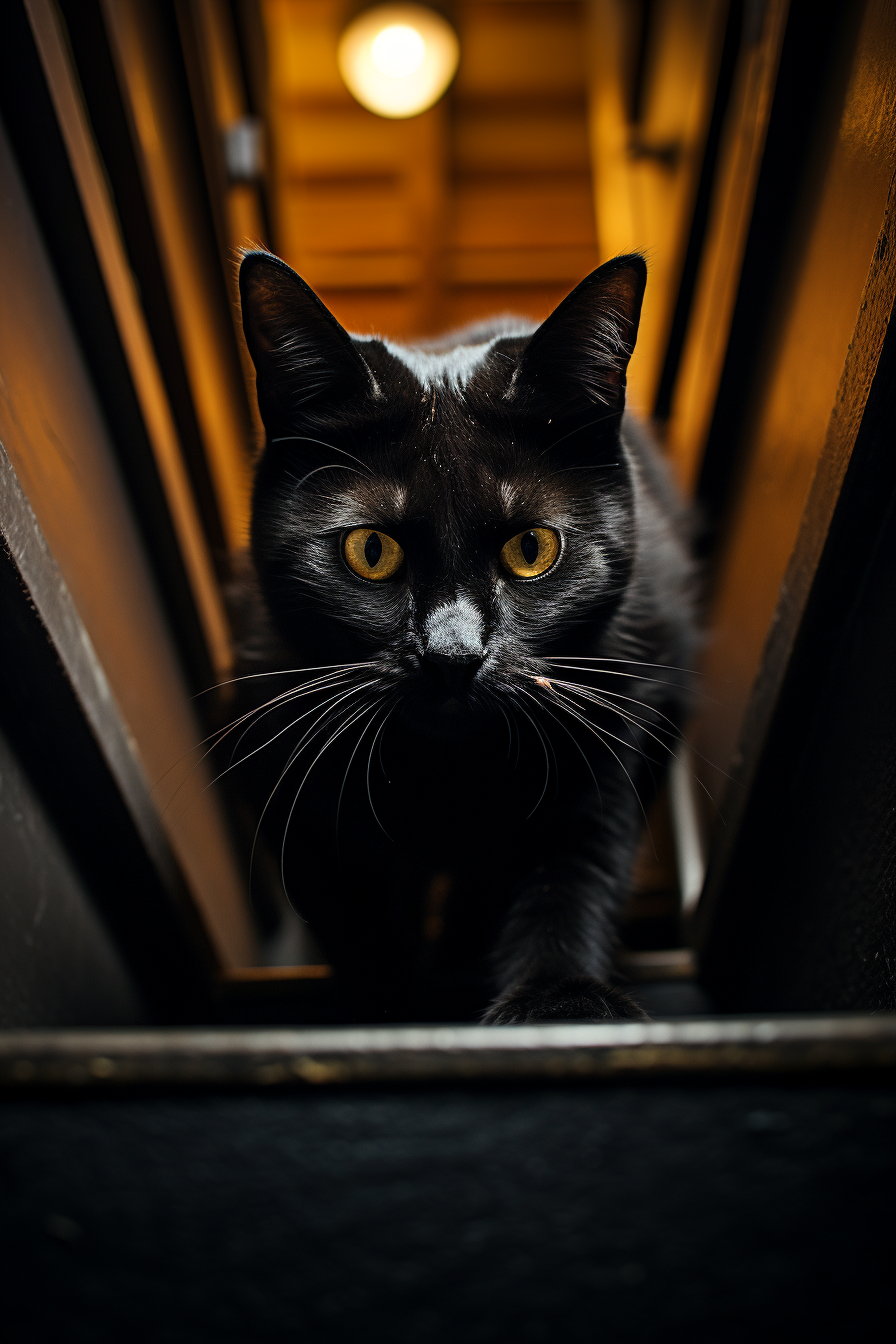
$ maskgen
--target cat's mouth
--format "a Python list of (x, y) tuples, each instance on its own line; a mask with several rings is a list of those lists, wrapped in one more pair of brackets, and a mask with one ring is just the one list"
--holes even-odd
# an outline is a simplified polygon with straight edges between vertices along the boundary
[(485, 698), (471, 679), (462, 684), (440, 684), (428, 678), (421, 678), (411, 685), (403, 701), (401, 717), (418, 732), (437, 737), (464, 735), (475, 730), (484, 717), (493, 717)]
[(468, 707), (468, 696), (448, 693), (441, 701), (436, 703), (436, 712), (444, 716), (456, 716), (463, 713)]
[(469, 702), (474, 692), (478, 674), (485, 660), (483, 655), (462, 658), (426, 657), (421, 660), (422, 683), (433, 701), (442, 705), (454, 704), (459, 706)]
[(421, 708), (426, 705), (426, 711), (440, 718), (460, 719), (475, 712), (478, 700), (470, 686), (448, 686), (440, 687), (427, 685), (421, 699)]

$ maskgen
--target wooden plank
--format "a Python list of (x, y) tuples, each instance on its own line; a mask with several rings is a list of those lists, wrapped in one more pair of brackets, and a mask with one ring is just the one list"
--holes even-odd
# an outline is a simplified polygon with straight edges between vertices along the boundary
[(222, 971), (221, 978), (224, 983), (257, 983), (288, 982), (327, 979), (332, 978), (334, 974), (333, 968), (327, 964), (302, 964), (304, 965), (239, 967)]
[[(148, 1004), (166, 1020), (200, 1001), (218, 967), (213, 946), (152, 809), (135, 743), (64, 579), (6, 454), (0, 449), (0, 622), (16, 653), (0, 661), (5, 727), (0, 735), (3, 848), (3, 1010), (7, 1024), (66, 1023), (141, 1020)], [(0, 137), (0, 172), (7, 188), (5, 137)], [(119, 958), (123, 958), (145, 1001), (135, 1003), (134, 986)], [(44, 331), (55, 326), (55, 313), (43, 310)]]
[(599, 264), (595, 247), (545, 247), (535, 248), (502, 248), (460, 250), (446, 253), (443, 272), (446, 282), (451, 285), (514, 284), (518, 285), (551, 283), (566, 284), (571, 288)]
[(605, 259), (631, 250), (636, 244), (637, 230), (630, 187), (628, 148), (630, 134), (629, 117), (630, 96), (627, 77), (632, 51), (637, 39), (637, 7), (625, 4), (623, 0), (590, 0), (587, 9), (588, 22), (587, 35), (589, 62), (589, 131), (591, 147), (595, 218), (599, 251)]
[(349, 253), (343, 252), (329, 253), (302, 249), (290, 262), (303, 278), (317, 291), (359, 290), (368, 289), (381, 290), (387, 288), (411, 289), (421, 280), (422, 260), (419, 254), (414, 252), (379, 252)]
[(346, 329), (361, 335), (379, 335), (399, 340), (436, 333), (442, 327), (444, 319), (440, 319), (437, 326), (429, 329), (420, 326), (420, 315), (418, 298), (415, 289), (398, 288), (378, 289), (368, 288), (353, 290), (320, 287), (319, 296)]
[(201, 204), (191, 165), (185, 157), (181, 129), (166, 83), (166, 72), (158, 47), (157, 18), (148, 0), (103, 0), (103, 15), (132, 132), (165, 271), (195, 408), (230, 550), (242, 550), (248, 538), (250, 478), (249, 454), (250, 426), (226, 299), (215, 260), (204, 245)]
[[(15, 534), (8, 533), (9, 545), (105, 754), (110, 769), (149, 851), (160, 865), (170, 845), (222, 963), (230, 966), (257, 959), (250, 909), (220, 806), (203, 763), (192, 773), (192, 808), (184, 796), (177, 807), (165, 808), (190, 768), (191, 754), (202, 737), (96, 395), (5, 139), (0, 150), (0, 437), (12, 467), (7, 469), (6, 499), (16, 504)], [(16, 483), (33, 512), (31, 525), (24, 516)]]
[(765, 8), (762, 25), (754, 39), (746, 41), (740, 55), (724, 131), (706, 238), (688, 329), (666, 433), (666, 445), (681, 486), (689, 493), (695, 488), (714, 409), (726, 350), (774, 91), (789, 4), (789, 0), (771, 0)]
[(416, 130), (410, 122), (390, 121), (377, 116), (356, 104), (348, 108), (306, 107), (298, 109), (280, 105), (281, 128), (278, 146), (278, 170), (289, 181), (318, 177), (333, 180), (346, 177), (402, 176), (407, 168), (407, 158), (415, 146)]
[(414, 249), (418, 241), (404, 183), (397, 187), (353, 183), (283, 191), (281, 197), (281, 226), (290, 240), (285, 259), (309, 252), (350, 253)]
[(892, 249), (896, 171), (896, 36), (886, 0), (870, 0), (858, 40), (840, 121), (818, 191), (817, 207), (800, 245), (786, 291), (781, 297), (763, 384), (757, 391), (749, 457), (720, 569), (711, 618), (714, 638), (704, 662), (706, 701), (694, 728), (694, 738), (703, 755), (729, 771), (705, 773), (705, 784), (722, 806), (698, 920), (705, 927), (732, 851), (862, 417), (896, 294), (896, 267)]
[(565, 281), (560, 283), (521, 283), (468, 285), (453, 287), (446, 292), (445, 305), (446, 328), (450, 330), (497, 315), (508, 314), (528, 318), (536, 322), (542, 322), (563, 299), (569, 291), (569, 284)]
[(649, 25), (642, 102), (637, 125), (630, 123), (630, 90), (627, 72), (632, 66), (632, 48), (637, 39), (637, 9), (621, 0), (592, 0), (590, 7), (591, 112), (595, 204), (599, 250), (603, 258), (634, 250), (647, 253), (649, 275), (636, 350), (627, 373), (630, 403), (644, 414), (652, 413), (676, 303), (714, 96), (728, 6), (727, 0), (658, 0), (648, 9)]
[(456, 12), (462, 56), (455, 87), (459, 99), (483, 98), (488, 100), (522, 94), (527, 97), (569, 92), (585, 87), (585, 54), (581, 38), (581, 6), (561, 0), (554, 3), (482, 3), (478, 0), (462, 0)]
[(64, 41), (60, 33), (55, 9), (45, 0), (27, 0), (27, 10), (93, 242), (141, 408), (211, 658), (218, 675), (225, 676), (231, 665), (230, 631), (183, 458), (174, 420), (115, 216), (114, 209)]
[(452, 155), (454, 171), (461, 175), (497, 171), (501, 173), (576, 172), (590, 175), (590, 152), (587, 123), (581, 106), (565, 109), (541, 106), (535, 100), (528, 108), (483, 107), (465, 108), (462, 102), (453, 120)]
[(449, 232), (450, 246), (460, 249), (560, 247), (593, 247), (595, 243), (594, 218), (589, 179), (583, 175), (580, 179), (561, 179), (548, 185), (514, 180), (498, 183), (462, 182), (458, 185), (453, 203), (454, 218)]
[(230, 128), (248, 116), (247, 94), (240, 65), (237, 37), (230, 8), (213, 0), (176, 0), (175, 7), (197, 128), (221, 256), (221, 262), (255, 443), (259, 447), (264, 443), (264, 430), (255, 400), (255, 372), (244, 337), (240, 316), (238, 274), (235, 259), (241, 248), (268, 245), (268, 229), (260, 181), (232, 181), (225, 160), (225, 137)]
[(338, 37), (349, 17), (348, 6), (339, 0), (273, 0), (259, 0), (268, 40), (267, 45), (271, 102), (276, 103), (295, 98), (327, 98), (350, 109), (354, 104), (340, 77), (336, 60)]

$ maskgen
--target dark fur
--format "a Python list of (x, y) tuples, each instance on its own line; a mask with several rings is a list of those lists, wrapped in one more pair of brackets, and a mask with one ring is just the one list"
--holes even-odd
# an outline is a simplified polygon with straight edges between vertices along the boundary
[[(271, 709), (249, 732), (240, 751), (253, 750), (314, 706), (321, 707), (262, 751), (269, 793), (306, 728), (316, 729), (284, 776), (266, 816), (280, 845), (288, 890), (345, 980), (388, 1014), (384, 985), (398, 993), (447, 968), (467, 968), (489, 978), (495, 997), (483, 1020), (500, 1022), (640, 1016), (640, 1010), (612, 986), (614, 921), (627, 887), (647, 804), (661, 778), (673, 728), (682, 718), (695, 639), (681, 509), (648, 436), (623, 413), (626, 365), (634, 344), (646, 272), (640, 256), (619, 257), (586, 278), (538, 330), (507, 326), (477, 364), (465, 344), (416, 356), (416, 373), (381, 340), (350, 338), (297, 275), (268, 253), (249, 253), (240, 272), (244, 324), (268, 438), (255, 485), (252, 552), (267, 607), (289, 668), (363, 662), (347, 679)], [(348, 529), (375, 526), (400, 542), (407, 561), (393, 580), (372, 584), (350, 572), (340, 549)], [(497, 558), (506, 540), (531, 526), (551, 526), (562, 536), (561, 558), (539, 579), (513, 580)], [(574, 697), (591, 730), (537, 677), (563, 679), (600, 692), (605, 704)], [(272, 695), (303, 682), (296, 674), (267, 691)], [(559, 655), (592, 669), (560, 671)], [(325, 702), (342, 685), (347, 698)]]

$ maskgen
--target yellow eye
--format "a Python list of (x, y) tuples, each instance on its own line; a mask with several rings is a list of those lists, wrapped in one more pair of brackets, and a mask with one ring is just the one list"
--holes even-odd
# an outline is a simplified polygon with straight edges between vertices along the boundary
[(552, 529), (537, 527), (521, 533), (509, 540), (501, 550), (500, 559), (505, 568), (516, 577), (531, 578), (541, 575), (551, 567), (559, 554), (560, 542), (558, 535)]
[(352, 570), (363, 578), (376, 581), (388, 579), (398, 571), (404, 559), (404, 553), (400, 545), (385, 533), (371, 529), (359, 528), (351, 531), (345, 539), (344, 546), (345, 559)]

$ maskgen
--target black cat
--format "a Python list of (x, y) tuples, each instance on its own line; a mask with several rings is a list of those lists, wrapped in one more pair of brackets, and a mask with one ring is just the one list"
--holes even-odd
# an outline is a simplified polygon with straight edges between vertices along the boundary
[(249, 252), (240, 271), (243, 321), (268, 438), (255, 483), (251, 552), (290, 680), (286, 689), (250, 719), (240, 752), (267, 763), (265, 787), (285, 885), (340, 974), (373, 1014), (396, 1015), (401, 996), (450, 967), (481, 973), (486, 1023), (643, 1016), (612, 980), (615, 917), (625, 896), (646, 807), (662, 776), (669, 743), (685, 712), (695, 632), (682, 508), (644, 431), (624, 413), (626, 367), (635, 342), (647, 268), (639, 255), (617, 257), (584, 280), (540, 327), (506, 321), (438, 346), (409, 350), (377, 338), (351, 337), (292, 269), (266, 252)]

